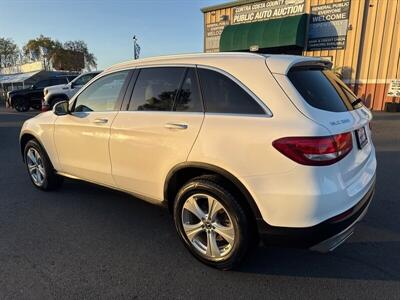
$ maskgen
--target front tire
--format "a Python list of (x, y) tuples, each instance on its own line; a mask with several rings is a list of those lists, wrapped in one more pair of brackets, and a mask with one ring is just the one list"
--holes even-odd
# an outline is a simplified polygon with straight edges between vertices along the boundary
[(179, 191), (176, 197), (174, 205), (174, 219), (176, 228), (181, 239), (189, 250), (197, 259), (206, 264), (213, 267), (224, 270), (228, 270), (234, 268), (239, 265), (245, 256), (251, 244), (251, 229), (248, 218), (243, 208), (238, 201), (236, 197), (221, 183), (209, 176), (205, 175), (193, 179), (184, 185)]
[(63, 178), (55, 173), (55, 171), (45, 151), (41, 146), (36, 140), (29, 140), (24, 149), (24, 158), (28, 173), (32, 182), (34, 186), (42, 190), (52, 190), (60, 187), (63, 181)]

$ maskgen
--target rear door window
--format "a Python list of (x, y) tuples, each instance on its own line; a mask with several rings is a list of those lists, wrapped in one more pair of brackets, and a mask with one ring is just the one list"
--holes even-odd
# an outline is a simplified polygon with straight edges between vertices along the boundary
[(349, 111), (362, 106), (362, 104), (353, 93), (332, 71), (318, 68), (305, 68), (294, 68), (288, 73), (288, 77), (292, 83), (307, 103), (316, 108), (327, 111), (336, 112), (342, 112)]
[(134, 111), (171, 111), (181, 83), (186, 70), (184, 67), (155, 67), (153, 68), (145, 68), (141, 69), (134, 87), (129, 106), (129, 110)]
[(189, 112), (202, 112), (203, 108), (200, 96), (199, 88), (196, 73), (194, 68), (188, 68), (186, 75), (174, 105), (174, 111)]
[(199, 68), (198, 71), (204, 103), (205, 105), (206, 112), (213, 113), (242, 114), (265, 114), (264, 109), (257, 103), (253, 97), (234, 81), (221, 73), (207, 69)]

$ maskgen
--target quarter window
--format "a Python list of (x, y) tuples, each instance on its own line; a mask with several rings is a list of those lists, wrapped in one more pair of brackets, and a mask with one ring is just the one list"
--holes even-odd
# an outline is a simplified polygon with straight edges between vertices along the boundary
[(147, 68), (141, 69), (136, 82), (129, 106), (129, 110), (136, 111), (171, 111), (181, 82), (186, 68), (178, 67), (160, 67), (158, 68)]
[(117, 109), (116, 107), (122, 87), (125, 81), (129, 71), (123, 71), (104, 76), (97, 80), (84, 90), (78, 97), (75, 102), (75, 112), (107, 111), (112, 111)]
[(222, 113), (245, 114), (266, 114), (263, 109), (245, 90), (232, 80), (226, 76), (218, 72), (211, 70), (199, 68), (198, 71), (206, 112), (213, 113)]

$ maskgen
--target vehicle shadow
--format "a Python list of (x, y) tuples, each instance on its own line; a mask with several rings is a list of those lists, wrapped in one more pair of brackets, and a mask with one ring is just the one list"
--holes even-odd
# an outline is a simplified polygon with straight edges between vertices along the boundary
[(400, 253), (400, 241), (380, 242), (352, 242), (351, 239), (331, 253), (321, 253), (315, 252), (305, 249), (299, 249), (268, 247), (262, 246), (255, 250), (249, 257), (240, 269), (239, 272), (262, 274), (285, 276), (307, 277), (316, 278), (351, 279), (362, 280), (377, 280), (400, 281), (400, 265), (396, 260), (395, 253)]
[[(376, 188), (375, 195), (365, 218), (357, 226), (353, 235), (347, 241), (332, 252), (324, 254), (307, 250), (270, 247), (261, 247), (255, 250), (240, 270), (240, 272), (275, 275), (298, 276), (302, 277), (354, 279), (400, 281), (400, 226), (398, 220), (400, 213), (399, 194), (398, 190), (399, 184), (399, 173), (394, 170), (400, 170), (400, 151), (397, 143), (389, 143), (390, 152), (380, 150), (385, 144), (385, 137), (379, 135), (375, 137), (378, 141), (377, 158), (378, 162)], [(385, 117), (385, 122), (389, 119)], [(397, 138), (397, 134), (392, 138)]]
[(383, 112), (379, 111), (380, 112), (374, 112), (373, 115), (373, 122), (376, 121), (386, 121), (384, 122), (390, 121), (394, 121), (392, 120), (399, 121), (400, 119), (400, 113), (387, 112)]
[[(400, 239), (391, 241), (373, 241), (365, 240), (370, 234), (371, 227), (363, 220), (351, 239), (332, 252), (324, 254), (304, 249), (270, 247), (260, 246), (251, 252), (241, 266), (236, 272), (263, 275), (286, 276), (315, 278), (400, 281), (400, 261), (395, 259), (395, 253), (400, 253)], [(177, 261), (182, 264), (191, 266), (193, 272), (204, 272), (204, 266), (198, 266), (190, 255), (184, 255), (186, 251), (176, 236), (172, 218), (167, 209), (149, 204), (124, 193), (97, 186), (88, 183), (68, 179), (65, 186), (60, 192), (80, 206), (80, 209), (100, 220), (106, 220), (108, 229), (114, 232), (113, 235), (119, 235), (130, 241), (131, 245), (125, 245), (125, 249), (132, 248), (131, 251), (136, 251), (139, 243), (144, 245), (152, 244), (153, 256), (163, 252), (163, 261), (158, 257), (145, 255), (142, 259), (151, 263), (160, 260), (160, 264), (164, 264), (164, 259), (170, 262)], [(149, 230), (156, 232), (161, 241), (154, 243), (154, 234), (149, 234)], [(149, 222), (153, 228), (149, 229)]]

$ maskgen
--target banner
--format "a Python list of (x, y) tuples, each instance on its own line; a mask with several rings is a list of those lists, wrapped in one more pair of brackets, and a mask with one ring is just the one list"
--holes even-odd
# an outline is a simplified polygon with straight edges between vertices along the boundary
[(219, 44), (221, 35), (223, 30), (224, 30), (225, 26), (229, 25), (229, 21), (227, 20), (223, 20), (218, 22), (207, 24), (205, 28), (205, 46), (206, 52), (219, 52)]
[(312, 5), (310, 12), (310, 21), (308, 35), (308, 43), (307, 50), (343, 49), (345, 47), (347, 34), (350, 5), (350, 0), (346, 0), (342, 2), (313, 6)]
[(238, 6), (233, 8), (233, 15), (232, 24), (237, 24), (253, 22), (286, 17), (296, 15), (303, 14), (305, 10), (305, 0), (268, 0), (250, 4)]

